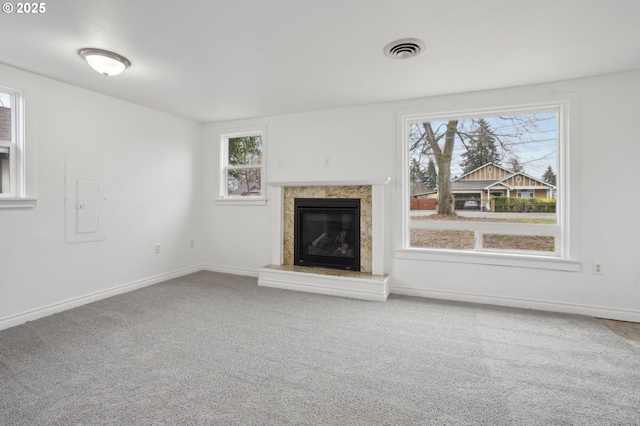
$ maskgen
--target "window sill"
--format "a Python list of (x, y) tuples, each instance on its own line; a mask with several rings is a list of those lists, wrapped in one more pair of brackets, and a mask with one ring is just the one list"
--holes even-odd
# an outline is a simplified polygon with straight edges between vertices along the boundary
[(37, 198), (0, 198), (0, 209), (30, 209), (35, 208), (37, 202)]
[(256, 199), (221, 199), (215, 200), (216, 205), (227, 206), (263, 206), (267, 204), (267, 199), (262, 198)]
[(477, 252), (465, 251), (439, 250), (425, 249), (399, 249), (395, 251), (395, 259), (430, 261), (473, 264), (476, 264), (541, 269), (553, 270), (571, 272), (581, 272), (581, 263), (573, 260), (547, 257), (543, 256)]

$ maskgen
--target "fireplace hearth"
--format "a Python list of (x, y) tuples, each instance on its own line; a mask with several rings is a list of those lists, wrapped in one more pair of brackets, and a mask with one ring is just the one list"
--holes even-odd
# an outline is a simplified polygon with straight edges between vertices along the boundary
[(360, 271), (360, 199), (308, 198), (295, 198), (294, 203), (294, 264), (300, 266), (311, 266), (356, 271)]

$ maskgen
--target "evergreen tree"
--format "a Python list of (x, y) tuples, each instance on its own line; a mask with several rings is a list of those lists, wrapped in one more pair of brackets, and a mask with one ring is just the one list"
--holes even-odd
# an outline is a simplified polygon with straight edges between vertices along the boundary
[(422, 165), (416, 158), (412, 158), (410, 166), (410, 173), (411, 193), (415, 194), (423, 190), (423, 186), (425, 179), (426, 174), (424, 169)]
[(481, 118), (476, 121), (474, 130), (469, 134), (470, 140), (468, 141), (467, 150), (461, 156), (465, 159), (459, 164), (463, 169), (463, 174), (467, 173), (483, 166), (488, 163), (493, 163), (499, 166), (500, 158), (496, 145), (496, 138), (490, 127), (489, 123), (485, 119)]
[(438, 176), (434, 160), (430, 157), (427, 168), (425, 173), (424, 186), (429, 189), (436, 189), (438, 182)]
[(542, 180), (545, 182), (555, 186), (556, 184), (556, 175), (551, 166), (549, 165), (542, 177)]
[(512, 171), (515, 172), (520, 172), (524, 173), (524, 167), (519, 161), (517, 157), (512, 157), (508, 160), (507, 164), (507, 168)]

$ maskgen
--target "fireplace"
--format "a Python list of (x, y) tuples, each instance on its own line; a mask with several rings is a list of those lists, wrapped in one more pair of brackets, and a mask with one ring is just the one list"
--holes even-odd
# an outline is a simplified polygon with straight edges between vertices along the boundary
[(294, 203), (294, 264), (301, 266), (312, 266), (347, 270), (360, 271), (360, 199), (334, 198), (295, 198)]
[[(385, 301), (389, 293), (388, 275), (384, 273), (384, 203), (385, 187), (391, 180), (387, 178), (364, 181), (301, 182), (267, 182), (274, 216), (272, 250), (272, 264), (259, 268), (258, 285), (263, 286), (368, 300)], [(296, 258), (294, 264), (294, 254), (305, 253), (304, 245), (294, 243), (295, 224), (297, 215), (295, 205), (299, 199), (313, 199), (323, 204), (326, 198), (332, 204), (341, 203), (345, 199), (358, 199), (360, 214), (354, 213), (353, 231), (354, 241), (353, 265), (331, 266), (342, 270), (299, 266), (318, 259), (304, 259), (300, 264)], [(342, 214), (336, 217), (336, 210), (329, 210), (329, 214), (334, 214), (332, 221), (340, 223), (342, 229)], [(351, 215), (354, 205), (347, 201), (348, 205), (337, 206)], [(325, 267), (329, 256), (320, 255), (320, 265)], [(359, 244), (355, 243), (356, 227), (360, 227)], [(314, 203), (311, 207), (322, 208), (327, 206)], [(347, 218), (344, 229), (351, 228)], [(312, 244), (319, 236), (309, 238)], [(315, 256), (308, 253), (309, 240), (307, 243), (307, 256)], [(349, 239), (345, 231), (345, 239), (349, 245)], [(350, 254), (347, 249), (345, 255)], [(358, 257), (355, 250), (359, 251)]]

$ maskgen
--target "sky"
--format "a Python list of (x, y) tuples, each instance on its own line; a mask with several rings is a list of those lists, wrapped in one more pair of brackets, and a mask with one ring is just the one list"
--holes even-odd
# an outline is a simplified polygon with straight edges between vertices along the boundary
[[(496, 135), (503, 135), (502, 139), (511, 153), (505, 155), (503, 166), (508, 166), (507, 161), (510, 156), (516, 156), (524, 168), (525, 173), (536, 178), (541, 178), (549, 165), (557, 173), (557, 123), (556, 113), (529, 114), (494, 116), (484, 116), (485, 120), (489, 123), (490, 127)], [(460, 140), (456, 139), (451, 166), (452, 170), (452, 177), (462, 175), (462, 168), (460, 164), (465, 158), (461, 156), (466, 150)], [(431, 126), (438, 135), (438, 129), (445, 130), (447, 121), (433, 121)], [(513, 125), (514, 117), (520, 122), (525, 121), (529, 123), (526, 127)], [(458, 124), (458, 129), (471, 123), (470, 119), (462, 123), (462, 119)], [(428, 158), (423, 158), (422, 162), (426, 168)], [(497, 143), (499, 152), (503, 153), (501, 147)]]
[(9, 107), (10, 107), (10, 95), (2, 92), (0, 92), (0, 106)]

